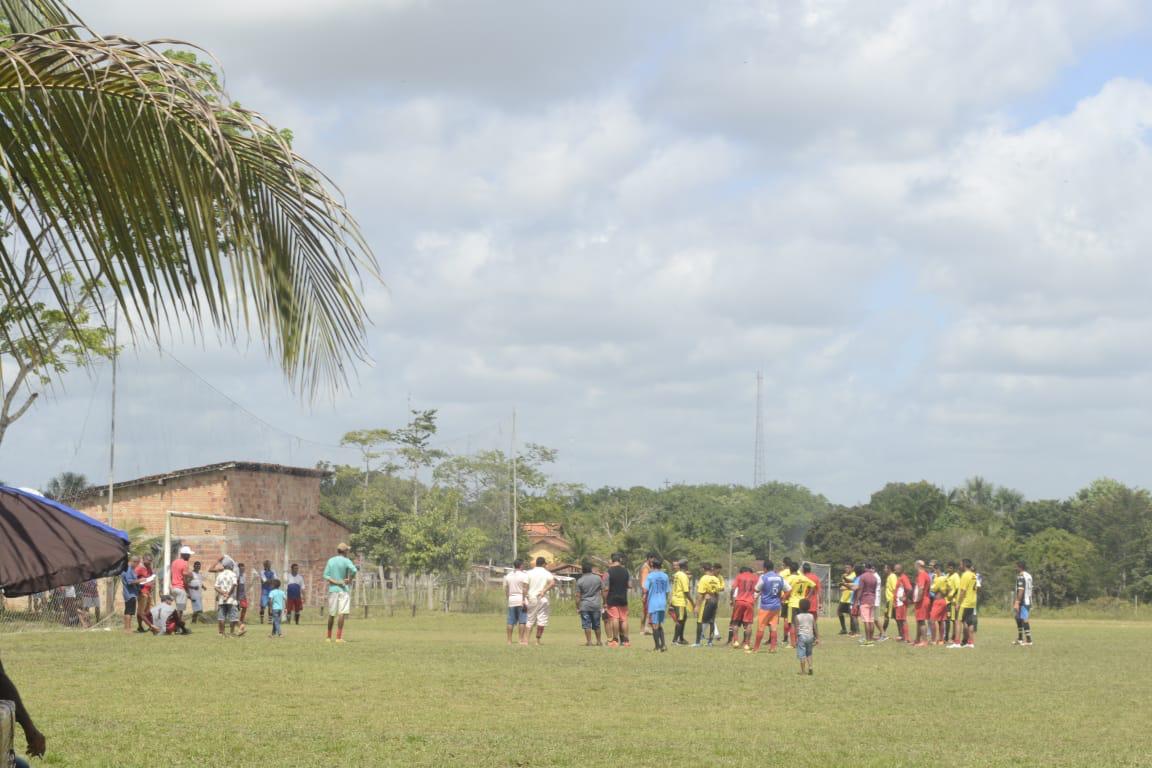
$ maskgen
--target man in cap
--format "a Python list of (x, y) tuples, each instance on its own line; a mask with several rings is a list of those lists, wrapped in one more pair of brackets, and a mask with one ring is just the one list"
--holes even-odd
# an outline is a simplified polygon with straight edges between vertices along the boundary
[(179, 549), (178, 558), (170, 565), (170, 594), (174, 600), (176, 610), (183, 614), (187, 607), (188, 594), (187, 589), (187, 582), (190, 572), (190, 559), (194, 553), (190, 547), (183, 546)]
[(349, 545), (341, 542), (337, 547), (337, 554), (328, 560), (323, 573), (323, 577), (328, 586), (328, 618), (326, 642), (332, 642), (333, 624), (337, 625), (335, 643), (344, 644), (343, 633), (345, 621), (351, 609), (350, 585), (357, 572), (357, 568), (347, 556)]
[[(229, 636), (235, 636), (237, 626), (239, 622), (237, 588), (238, 583), (237, 576), (234, 570), (235, 564), (231, 558), (224, 556), (209, 571), (216, 572), (215, 589), (218, 609), (217, 614), (218, 632), (221, 637), (225, 636), (224, 630), (226, 623), (229, 627)], [(245, 633), (240, 631), (240, 637)]]

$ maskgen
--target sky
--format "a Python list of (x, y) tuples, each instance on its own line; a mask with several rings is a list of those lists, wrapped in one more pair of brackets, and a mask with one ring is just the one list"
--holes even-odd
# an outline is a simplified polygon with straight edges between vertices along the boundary
[[(75, 10), (99, 32), (194, 41), (222, 63), (230, 96), (295, 132), (295, 147), (339, 184), (378, 258), (386, 285), (365, 285), (370, 360), (347, 387), (303, 402), (256, 342), (180, 338), (127, 351), (118, 370), (116, 476), (121, 479), (218, 461), (355, 462), (338, 440), (349, 429), (400, 426), (410, 407), (440, 409), (440, 445), (455, 452), (510, 446), (513, 410), (519, 439), (558, 448), (555, 477), (593, 487), (709, 482), (751, 484), (754, 473), (756, 373), (762, 370), (766, 478), (805, 485), (839, 503), (859, 503), (887, 482), (927, 480), (950, 488), (977, 474), (1036, 498), (1068, 496), (1100, 475), (1152, 486), (1146, 448), (1152, 429), (1152, 217), (1145, 212), (1152, 187), (1152, 17), (1140, 1), (764, 0), (544, 3), (523, 0), (204, 0), (198, 3), (74, 0)], [(34, 487), (63, 469), (107, 479), (111, 371), (104, 365), (60, 380), (0, 444), (0, 478)]]

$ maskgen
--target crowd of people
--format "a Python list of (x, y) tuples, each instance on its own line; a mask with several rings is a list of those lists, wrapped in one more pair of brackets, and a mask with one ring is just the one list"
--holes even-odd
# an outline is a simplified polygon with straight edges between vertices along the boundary
[[(667, 652), (665, 622), (673, 623), (672, 646), (710, 647), (721, 638), (716, 614), (726, 594), (730, 612), (726, 646), (752, 654), (760, 652), (767, 636), (767, 653), (776, 653), (778, 644), (795, 648), (802, 674), (813, 675), (812, 653), (819, 640), (819, 605), (824, 585), (810, 564), (785, 557), (779, 570), (771, 560), (763, 561), (758, 574), (746, 565), (726, 584), (720, 564), (702, 563), (695, 585), (686, 560), (673, 561), (668, 569), (660, 557), (650, 554), (635, 579), (616, 552), (604, 573), (598, 573), (585, 561), (573, 592), (586, 646), (604, 646), (603, 625), (609, 648), (630, 647), (628, 603), (636, 585), (641, 596), (643, 634), (651, 636), (655, 652)], [(895, 623), (896, 640), (918, 648), (938, 644), (955, 649), (975, 649), (978, 624), (978, 606), (983, 580), (968, 558), (959, 563), (916, 560), (914, 576), (906, 573), (902, 563), (885, 563), (880, 574), (872, 563), (844, 563), (837, 586), (839, 634), (857, 638), (864, 648), (889, 640), (888, 628)], [(506, 642), (527, 645), (533, 639), (540, 646), (551, 615), (550, 596), (558, 582), (542, 556), (529, 571), (519, 559), (504, 577), (504, 592), (507, 599)], [(1018, 635), (1014, 645), (1032, 645), (1030, 618), (1033, 584), (1024, 562), (1019, 561), (1013, 603)], [(695, 643), (685, 639), (687, 621), (695, 616)]]

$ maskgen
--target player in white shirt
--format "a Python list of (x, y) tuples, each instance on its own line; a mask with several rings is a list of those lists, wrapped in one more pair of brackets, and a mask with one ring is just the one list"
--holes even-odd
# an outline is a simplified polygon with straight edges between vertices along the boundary
[(541, 646), (543, 633), (549, 622), (550, 610), (548, 594), (556, 585), (556, 580), (552, 573), (545, 568), (546, 558), (537, 556), (535, 567), (527, 573), (527, 585), (525, 605), (527, 609), (527, 628), (536, 627), (536, 644)]
[(1033, 644), (1030, 626), (1030, 611), (1032, 602), (1033, 580), (1031, 575), (1026, 569), (1025, 563), (1021, 560), (1016, 563), (1018, 574), (1016, 582), (1013, 609), (1018, 631), (1018, 637), (1013, 645), (1029, 646)]
[(513, 628), (518, 626), (519, 644), (527, 645), (527, 610), (525, 604), (526, 594), (528, 586), (528, 576), (523, 570), (523, 560), (517, 559), (514, 563), (514, 569), (505, 575), (503, 579), (505, 592), (507, 599), (507, 644), (513, 644)]

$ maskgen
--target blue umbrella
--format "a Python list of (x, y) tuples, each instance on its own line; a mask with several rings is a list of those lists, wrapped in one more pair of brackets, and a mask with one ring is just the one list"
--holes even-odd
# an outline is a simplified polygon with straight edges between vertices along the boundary
[(26, 490), (0, 485), (0, 587), (7, 596), (18, 596), (42, 592), (59, 586), (74, 585), (93, 578), (114, 575), (123, 571), (127, 564), (129, 537), (125, 532), (112, 528), (65, 505)]

